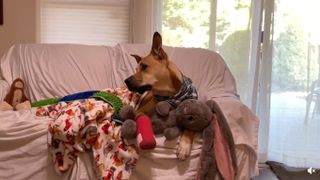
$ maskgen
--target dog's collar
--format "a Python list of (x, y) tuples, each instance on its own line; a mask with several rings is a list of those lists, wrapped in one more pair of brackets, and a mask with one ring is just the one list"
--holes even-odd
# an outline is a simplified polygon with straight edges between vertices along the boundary
[(157, 95), (153, 96), (155, 97), (157, 101), (166, 101), (174, 107), (176, 108), (178, 105), (178, 104), (187, 99), (197, 99), (198, 97), (198, 95), (196, 89), (192, 84), (192, 80), (189, 78), (183, 75), (183, 81), (182, 86), (178, 94), (177, 94), (173, 96), (161, 96)]

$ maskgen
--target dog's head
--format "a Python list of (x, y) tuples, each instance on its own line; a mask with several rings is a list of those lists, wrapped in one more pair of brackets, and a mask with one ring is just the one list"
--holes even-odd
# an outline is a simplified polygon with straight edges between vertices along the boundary
[(168, 57), (162, 47), (162, 39), (161, 35), (156, 31), (153, 36), (152, 46), (151, 51), (146, 57), (141, 57), (137, 55), (132, 55), (137, 61), (136, 73), (126, 79), (125, 82), (130, 91), (138, 92), (142, 94), (146, 91), (150, 91), (150, 90), (154, 92), (154, 94), (165, 96), (170, 95), (174, 95), (180, 89), (182, 82), (182, 77), (180, 72), (177, 68), (172, 62), (168, 60)]

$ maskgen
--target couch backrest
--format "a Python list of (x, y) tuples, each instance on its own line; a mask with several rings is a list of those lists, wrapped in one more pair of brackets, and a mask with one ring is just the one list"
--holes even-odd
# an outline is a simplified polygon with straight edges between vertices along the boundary
[[(15, 78), (19, 77), (23, 79), (27, 85), (26, 90), (26, 94), (33, 101), (56, 96), (60, 97), (69, 94), (89, 90), (94, 90), (119, 87), (124, 85), (123, 80), (134, 72), (136, 64), (135, 60), (129, 54), (147, 55), (150, 50), (150, 45), (129, 44), (119, 45), (114, 47), (67, 44), (20, 44), (12, 46), (2, 59), (0, 64), (1, 76), (0, 87), (7, 88)], [(189, 76), (194, 82), (199, 92), (201, 99), (207, 99), (212, 97), (231, 96), (236, 97), (236, 87), (234, 79), (220, 55), (209, 50), (192, 48), (181, 48), (165, 47), (165, 50), (169, 56), (170, 60), (174, 61), (185, 75)]]

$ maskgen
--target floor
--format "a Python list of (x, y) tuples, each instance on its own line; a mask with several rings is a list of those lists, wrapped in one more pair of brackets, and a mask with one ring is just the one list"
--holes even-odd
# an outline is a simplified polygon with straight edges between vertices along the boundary
[(277, 177), (267, 165), (264, 166), (259, 168), (259, 176), (252, 178), (252, 180), (280, 180)]
[(312, 102), (310, 107), (308, 119), (306, 116), (306, 98), (307, 94), (303, 92), (274, 92), (271, 96), (269, 131), (268, 152), (268, 160), (273, 161), (281, 162), (289, 166), (296, 167), (315, 167), (320, 168), (319, 164), (320, 160), (319, 152), (320, 152), (320, 112), (314, 112), (315, 101)]

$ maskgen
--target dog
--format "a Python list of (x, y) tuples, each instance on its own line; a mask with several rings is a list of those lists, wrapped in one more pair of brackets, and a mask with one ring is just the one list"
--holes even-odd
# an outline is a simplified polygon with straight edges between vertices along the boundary
[[(179, 69), (173, 62), (168, 59), (168, 56), (162, 47), (162, 39), (161, 35), (156, 31), (153, 36), (151, 51), (146, 57), (141, 57), (137, 55), (131, 55), (136, 59), (137, 63), (136, 70), (135, 74), (125, 79), (125, 83), (130, 91), (136, 92), (143, 95), (137, 108), (137, 114), (145, 114), (151, 117), (155, 112), (156, 104), (160, 101), (168, 99), (179, 96), (185, 99), (188, 98), (197, 98), (196, 90), (192, 85), (189, 92), (179, 95), (183, 89), (189, 89), (185, 87), (189, 85), (184, 82), (192, 82), (183, 75)], [(179, 144), (177, 148), (177, 156), (179, 160), (184, 160), (190, 155), (192, 143), (193, 142), (194, 132), (186, 130), (181, 135)], [(169, 101), (174, 104), (174, 100)], [(181, 98), (178, 102), (183, 100)]]

